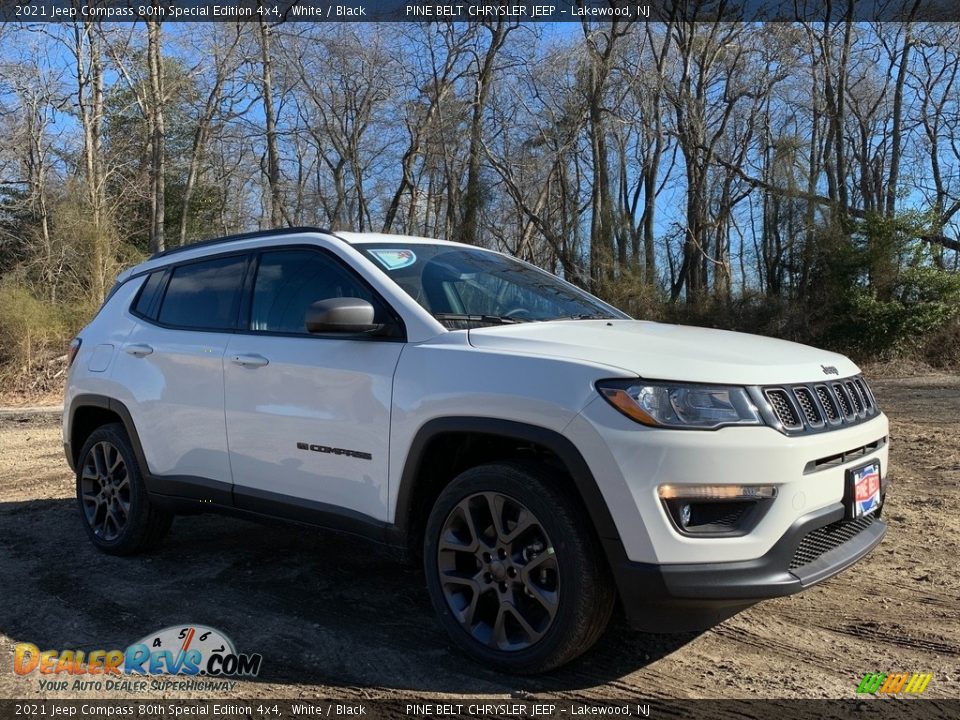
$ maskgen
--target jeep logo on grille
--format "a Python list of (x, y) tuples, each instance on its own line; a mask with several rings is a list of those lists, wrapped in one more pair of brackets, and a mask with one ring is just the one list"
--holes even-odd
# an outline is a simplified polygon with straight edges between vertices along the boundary
[(821, 365), (822, 371), (823, 369), (824, 374), (829, 375), (839, 375), (838, 369), (834, 366)]

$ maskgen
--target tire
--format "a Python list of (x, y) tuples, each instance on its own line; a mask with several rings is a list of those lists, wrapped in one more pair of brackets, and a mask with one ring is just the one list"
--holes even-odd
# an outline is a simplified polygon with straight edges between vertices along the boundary
[(80, 452), (76, 473), (77, 502), (83, 524), (91, 541), (101, 551), (115, 555), (132, 555), (156, 546), (169, 530), (173, 517), (171, 513), (161, 510), (151, 503), (143, 479), (142, 472), (124, 426), (118, 422), (98, 427), (89, 437)]
[[(424, 567), (430, 598), (442, 624), (456, 645), (482, 665), (515, 674), (539, 674), (559, 667), (589, 649), (606, 629), (617, 598), (610, 574), (588, 518), (557, 477), (548, 469), (533, 464), (505, 463), (478, 466), (461, 473), (441, 492), (430, 513), (424, 537)], [(492, 525), (494, 516), (501, 518), (499, 534)]]

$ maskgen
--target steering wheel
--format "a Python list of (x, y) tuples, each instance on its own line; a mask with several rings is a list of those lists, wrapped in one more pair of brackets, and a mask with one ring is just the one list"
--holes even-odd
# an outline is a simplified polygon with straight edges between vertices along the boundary
[(509, 318), (529, 318), (531, 314), (527, 308), (519, 307), (510, 310), (504, 314), (504, 317)]

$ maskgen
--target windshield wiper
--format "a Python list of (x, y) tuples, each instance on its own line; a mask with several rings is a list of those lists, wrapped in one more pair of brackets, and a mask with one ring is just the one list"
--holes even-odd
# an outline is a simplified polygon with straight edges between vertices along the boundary
[(583, 313), (564, 316), (554, 317), (549, 320), (572, 320), (595, 319), (618, 319), (614, 316), (606, 314)]
[(434, 313), (434, 317), (438, 320), (443, 321), (455, 321), (474, 322), (492, 324), (515, 324), (528, 321), (524, 319), (496, 315), (476, 314), (438, 313)]

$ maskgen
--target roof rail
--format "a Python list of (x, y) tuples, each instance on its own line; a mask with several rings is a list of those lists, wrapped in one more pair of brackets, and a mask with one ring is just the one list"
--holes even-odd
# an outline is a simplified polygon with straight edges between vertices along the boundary
[(308, 232), (332, 234), (331, 230), (310, 226), (290, 227), (256, 231), (231, 235), (203, 240), (158, 252), (151, 255), (150, 259), (155, 259), (190, 250), (230, 242), (282, 235), (297, 234)]

